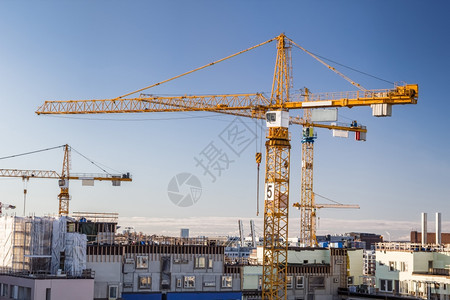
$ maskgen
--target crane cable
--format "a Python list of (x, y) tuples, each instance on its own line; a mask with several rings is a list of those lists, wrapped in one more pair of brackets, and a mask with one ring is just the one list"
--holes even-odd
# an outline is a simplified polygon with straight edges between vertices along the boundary
[(395, 83), (385, 79), (370, 74), (345, 65), (335, 61), (319, 55), (314, 53), (313, 53), (314, 55), (330, 62), (335, 64), (346, 68), (353, 71), (373, 78), (387, 83), (392, 84), (394, 85)]
[(314, 192), (314, 194), (322, 198), (332, 202), (336, 204), (342, 205), (343, 204), (336, 201), (323, 196)]
[[(57, 146), (29, 152), (13, 155), (2, 157), (0, 157), (0, 160), (28, 155), (42, 152), (56, 149), (61, 148), (66, 146), (64, 145), (60, 145), (62, 146)], [(78, 151), (72, 147), (69, 147), (73, 150), (78, 154), (96, 166), (104, 172), (110, 175), (111, 175), (111, 173), (106, 171), (106, 170), (99, 165), (101, 163), (96, 162), (82, 154)], [(104, 166), (116, 172), (121, 173), (121, 172), (107, 166)]]
[(23, 184), (23, 193), (24, 191), (23, 198), (23, 216), (27, 215), (26, 214), (26, 205), (27, 193), (28, 189), (27, 188), (29, 179), (28, 177), (24, 177), (22, 178)]
[(123, 95), (116, 98), (114, 99), (116, 100), (121, 99), (130, 95), (143, 91), (162, 84), (192, 73), (208, 67), (221, 62), (238, 55), (249, 51), (261, 46), (269, 43), (277, 39), (277, 37), (271, 39), (259, 44), (233, 54), (226, 57), (205, 65), (189, 71), (176, 76), (165, 80), (151, 85)]
[(59, 146), (43, 149), (29, 152), (25, 153), (24, 153), (13, 155), (2, 157), (0, 157), (0, 160), (5, 159), (17, 157), (32, 154), (42, 152), (55, 149), (64, 147), (66, 145), (62, 145), (60, 146)]
[(287, 39), (289, 40), (297, 47), (302, 50), (333, 71), (348, 81), (353, 85), (364, 91), (367, 90), (364, 88), (359, 84), (355, 82), (336, 69), (325, 63), (323, 60), (326, 60), (337, 65), (341, 66), (353, 71), (384, 82), (395, 85), (394, 84), (396, 83), (393, 82), (376, 76), (359, 70), (343, 64), (317, 54), (307, 50), (294, 42), (288, 38)]
[(339, 71), (335, 68), (329, 65), (322, 60), (320, 58), (293, 41), (292, 39), (287, 38), (291, 43), (311, 56), (331, 70), (337, 74), (342, 77), (353, 85), (359, 89), (363, 91), (367, 91), (367, 89), (366, 89), (359, 84), (352, 80), (348, 77)]
[[(262, 155), (261, 151), (262, 145), (262, 139), (263, 139), (262, 135), (262, 131), (261, 129), (260, 141), (261, 141), (259, 145), (258, 141), (258, 119), (255, 119), (255, 135), (256, 133), (255, 144), (256, 152), (255, 157), (257, 165), (257, 176), (256, 181), (257, 179), (256, 192), (256, 216), (259, 216), (259, 205), (260, 199), (259, 201), (260, 183), (260, 166), (262, 159)], [(262, 126), (260, 126), (261, 128), (262, 130)]]
[[(107, 171), (99, 165), (101, 164), (87, 157), (72, 147), (71, 148), (71, 149), (94, 165), (104, 172), (109, 175), (111, 175), (111, 173)], [(102, 164), (104, 166), (116, 172), (121, 173), (123, 173), (110, 167)]]

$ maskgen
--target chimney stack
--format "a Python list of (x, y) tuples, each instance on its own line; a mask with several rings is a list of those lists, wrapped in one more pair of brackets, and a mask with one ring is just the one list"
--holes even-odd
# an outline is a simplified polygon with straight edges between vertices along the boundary
[(422, 228), (421, 239), (422, 245), (426, 245), (427, 243), (427, 213), (422, 213)]
[(436, 244), (439, 245), (441, 244), (441, 213), (438, 213), (437, 211), (436, 216)]

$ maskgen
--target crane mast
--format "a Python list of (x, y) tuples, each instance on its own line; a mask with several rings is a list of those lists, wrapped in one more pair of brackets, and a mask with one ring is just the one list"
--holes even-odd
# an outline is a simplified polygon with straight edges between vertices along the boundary
[[(290, 138), (287, 121), (283, 123), (283, 118), (289, 112), (281, 110), (266, 113), (268, 121), (275, 115), (275, 124), (269, 126), (266, 137), (266, 159), (265, 182), (264, 227), (264, 234), (263, 249), (264, 253), (262, 287), (262, 299), (286, 299), (287, 276), (288, 229), (289, 195), (290, 145)], [(286, 43), (284, 35), (279, 35), (277, 43), (277, 55), (272, 92), (272, 103), (281, 104), (289, 100), (290, 76), (288, 67), (291, 47)]]
[[(304, 126), (302, 132), (302, 138), (301, 142), (302, 146), (301, 182), (301, 201), (302, 205), (300, 207), (300, 244), (308, 247), (312, 247), (316, 239), (315, 234), (315, 218), (314, 213), (315, 205), (313, 189), (313, 165), (314, 145), (315, 135), (312, 126)], [(306, 123), (311, 123), (311, 109), (303, 109), (303, 118)], [(309, 90), (305, 88), (305, 101), (309, 101)]]
[[(358, 124), (354, 121), (348, 125), (331, 125), (311, 123), (311, 113), (310, 109), (304, 109), (302, 121), (303, 122), (302, 143), (301, 185), (301, 197), (299, 202), (292, 205), (300, 210), (300, 234), (299, 241), (301, 246), (308, 247), (312, 247), (317, 246), (316, 225), (316, 215), (317, 209), (324, 208), (355, 208), (359, 209), (359, 205), (342, 204), (319, 195), (317, 195), (331, 201), (335, 202), (335, 204), (317, 204), (313, 187), (313, 170), (314, 142), (317, 137), (313, 127), (355, 132), (355, 134), (367, 132), (366, 127)], [(309, 90), (305, 89), (306, 98), (309, 94)]]
[(59, 215), (63, 215), (67, 216), (69, 213), (69, 205), (70, 197), (69, 193), (70, 159), (70, 149), (67, 143), (64, 147), (64, 152), (63, 165), (60, 179), (59, 180), (60, 192), (58, 196), (59, 202)]

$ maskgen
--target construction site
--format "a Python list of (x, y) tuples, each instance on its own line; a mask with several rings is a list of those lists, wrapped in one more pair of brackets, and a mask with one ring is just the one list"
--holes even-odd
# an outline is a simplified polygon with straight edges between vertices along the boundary
[[(424, 160), (425, 155), (394, 145), (386, 151), (380, 145), (392, 140), (389, 135), (398, 130), (400, 138), (414, 134), (407, 130), (411, 120), (403, 116), (396, 121), (392, 112), (413, 109), (419, 103), (419, 84), (400, 78), (392, 82), (327, 58), (307, 49), (288, 34), (281, 33), (252, 45), (218, 51), (222, 58), (197, 66), (186, 64), (187, 71), (125, 93), (116, 93), (129, 85), (116, 86), (104, 94), (94, 85), (79, 95), (69, 88), (70, 82), (52, 95), (63, 95), (55, 100), (40, 100), (38, 107), (27, 108), (38, 120), (51, 119), (44, 135), (55, 127), (59, 135), (69, 139), (65, 126), (81, 126), (74, 143), (51, 147), (43, 137), (40, 146), (1, 155), (0, 181), (7, 182), (8, 194), (0, 198), (0, 299), (47, 300), (72, 299), (119, 300), (235, 300), (450, 299), (450, 232), (444, 232), (448, 227), (449, 206), (431, 204), (432, 197), (440, 199), (439, 193), (416, 194), (431, 203), (412, 210), (414, 203), (402, 207), (413, 220), (406, 223), (401, 212), (392, 213), (394, 190), (400, 190), (408, 200), (415, 196), (409, 185), (421, 186), (422, 180), (395, 185), (399, 172), (412, 173), (409, 160)], [(211, 77), (218, 68), (228, 76), (248, 71), (247, 60), (256, 51), (271, 51), (271, 85), (260, 88), (270, 92), (238, 93), (203, 93), (181, 92), (198, 79), (197, 74), (208, 71)], [(326, 76), (352, 86), (353, 91), (314, 92), (294, 79), (294, 59), (299, 54), (309, 59), (307, 73), (298, 77), (303, 81), (316, 74), (308, 68), (315, 66), (325, 72), (317, 82), (325, 89), (338, 86)], [(190, 168), (183, 153), (202, 138), (202, 130), (211, 134), (209, 120), (224, 120), (230, 124), (194, 157), (196, 172), (180, 172), (167, 183), (161, 183), (175, 170)], [(152, 126), (147, 135), (122, 131), (122, 125), (141, 115), (150, 115)], [(213, 219), (217, 217), (233, 219), (236, 234), (222, 234), (214, 228), (225, 226)], [(350, 79), (348, 72), (383, 82), (385, 88), (368, 89), (364, 81)], [(367, 142), (370, 128), (377, 132), (372, 150), (357, 150), (358, 145)], [(113, 162), (120, 169), (130, 165), (130, 171), (117, 171), (91, 158), (91, 154)], [(120, 137), (123, 148), (101, 148), (101, 144)], [(170, 58), (161, 56), (153, 73), (162, 72)], [(395, 151), (401, 152), (405, 162), (393, 169), (389, 164), (396, 159)], [(255, 149), (250, 173), (245, 152), (249, 146)], [(320, 131), (331, 133), (332, 139), (324, 144), (318, 144)], [(186, 222), (197, 217), (205, 219), (193, 231)], [(358, 118), (357, 110), (369, 110), (373, 121)], [(322, 148), (334, 157), (328, 161), (314, 155)], [(195, 130), (181, 122), (183, 118), (195, 118)], [(82, 153), (71, 146), (79, 142), (92, 153)], [(381, 213), (396, 220), (390, 224), (377, 220)], [(238, 135), (244, 127), (255, 135), (250, 138)], [(134, 155), (138, 148), (147, 148), (145, 158)], [(425, 209), (438, 211), (429, 222)], [(214, 144), (218, 139), (228, 147), (228, 152)], [(39, 202), (53, 192), (57, 189), (52, 201)], [(102, 130), (102, 136), (89, 136), (90, 131)], [(423, 162), (421, 172), (433, 173)], [(210, 81), (208, 89), (215, 90), (217, 82)], [(356, 141), (352, 145), (344, 146), (348, 137)], [(48, 169), (34, 168), (50, 161)], [(227, 73), (227, 63), (238, 70)], [(352, 154), (342, 154), (340, 149), (352, 149)], [(166, 206), (173, 213), (167, 222)], [(333, 199), (346, 196), (346, 204)], [(393, 73), (397, 76), (408, 72), (401, 69)], [(395, 235), (396, 227), (401, 227), (402, 235)], [(151, 218), (164, 229), (158, 231)], [(353, 57), (358, 65), (364, 65), (358, 57)], [(87, 172), (73, 172), (79, 166)], [(351, 110), (351, 118), (341, 116)], [(89, 189), (82, 191), (76, 182)], [(384, 121), (391, 131), (385, 133)], [(427, 230), (431, 221), (436, 228)], [(198, 205), (201, 197), (208, 200)], [(106, 127), (99, 120), (110, 122)], [(227, 86), (226, 80), (216, 79)]]

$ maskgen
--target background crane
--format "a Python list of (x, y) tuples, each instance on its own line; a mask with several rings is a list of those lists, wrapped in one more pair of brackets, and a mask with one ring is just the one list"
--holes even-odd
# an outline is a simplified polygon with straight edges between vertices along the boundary
[[(301, 183), (301, 198), (299, 203), (294, 203), (293, 206), (298, 208), (301, 214), (300, 221), (300, 233), (299, 240), (301, 246), (312, 247), (317, 245), (316, 230), (316, 209), (326, 207), (324, 206), (319, 207), (319, 205), (315, 203), (315, 194), (313, 189), (314, 143), (317, 136), (314, 131), (312, 126), (304, 126), (303, 129), (301, 142), (302, 146)], [(361, 126), (354, 120), (350, 125), (344, 126), (344, 131), (348, 131), (353, 130), (357, 140), (361, 141), (365, 140), (365, 126)], [(311, 109), (303, 109), (303, 120), (307, 123), (312, 123), (312, 113)], [(333, 125), (322, 124), (322, 128), (335, 129)], [(304, 94), (306, 99), (309, 99), (309, 90), (305, 89)], [(356, 207), (346, 206), (346, 208), (359, 208), (359, 206)], [(344, 204), (335, 204), (340, 205), (339, 208), (343, 208)], [(361, 131), (354, 131), (355, 129), (361, 129)], [(361, 132), (364, 134), (361, 138)], [(336, 121), (337, 119), (337, 111), (336, 113)]]
[[(69, 203), (70, 199), (69, 190), (69, 180), (84, 180), (88, 185), (92, 185), (92, 181), (111, 181), (114, 186), (119, 186), (122, 181), (132, 181), (130, 173), (122, 174), (94, 174), (90, 173), (76, 174), (70, 174), (70, 165), (71, 147), (67, 144), (59, 147), (64, 147), (64, 152), (63, 165), (61, 173), (55, 171), (39, 170), (29, 170), (7, 169), (0, 169), (0, 177), (17, 177), (22, 178), (25, 183), (31, 178), (57, 179), (60, 188), (60, 192), (58, 196), (59, 202), (59, 209), (58, 211), (59, 215), (69, 215)], [(24, 216), (25, 214), (25, 206), (27, 190), (28, 189), (24, 188)]]
[[(317, 226), (317, 210), (323, 208), (336, 208), (355, 209), (359, 209), (361, 206), (354, 204), (343, 204), (324, 197), (312, 192), (311, 199), (310, 206), (305, 206), (309, 203), (303, 200), (299, 203), (295, 203), (292, 205), (302, 211), (302, 217), (306, 210), (309, 217), (308, 221), (311, 223), (302, 222), (304, 221), (301, 218), (300, 225), (300, 229), (301, 235), (299, 236), (305, 238), (303, 237), (307, 236), (311, 237), (311, 240), (306, 240), (307, 244), (304, 244), (305, 240), (300, 239), (300, 242), (303, 246), (312, 247), (317, 245), (317, 238), (316, 234)], [(315, 197), (316, 195), (325, 199), (329, 200), (333, 202), (333, 204), (315, 203)], [(307, 232), (308, 229), (311, 232)]]
[[(287, 279), (287, 252), (289, 197), (290, 151), (289, 110), (334, 107), (372, 106), (373, 111), (388, 110), (393, 104), (417, 104), (418, 85), (410, 85), (382, 90), (367, 90), (354, 83), (342, 74), (333, 69), (331, 69), (361, 89), (361, 91), (320, 94), (310, 94), (294, 101), (289, 94), (292, 85), (291, 68), (291, 45), (299, 46), (282, 34), (265, 42), (201, 67), (121, 96), (113, 99), (54, 101), (46, 101), (35, 113), (40, 114), (88, 114), (154, 112), (205, 111), (217, 112), (246, 117), (265, 118), (268, 129), (266, 133), (266, 150), (264, 220), (264, 248), (262, 294), (263, 299), (286, 299)], [(270, 97), (265, 97), (262, 93), (166, 97), (142, 94), (138, 97), (127, 97), (215, 64), (274, 41), (278, 44), (273, 82)], [(308, 125), (307, 121), (294, 118), (290, 120), (295, 124)]]

